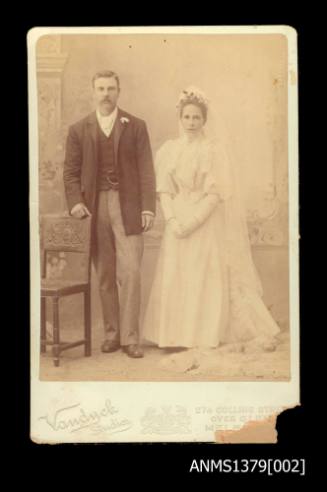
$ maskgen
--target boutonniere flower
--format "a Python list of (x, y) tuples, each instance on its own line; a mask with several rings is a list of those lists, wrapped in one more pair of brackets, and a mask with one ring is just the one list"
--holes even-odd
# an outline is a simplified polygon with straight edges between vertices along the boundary
[(121, 117), (120, 119), (121, 123), (124, 123), (122, 124), (127, 123), (130, 121), (127, 117), (126, 117)]

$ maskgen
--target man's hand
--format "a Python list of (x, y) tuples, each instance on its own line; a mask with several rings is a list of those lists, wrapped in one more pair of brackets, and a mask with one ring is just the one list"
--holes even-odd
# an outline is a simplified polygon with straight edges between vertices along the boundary
[(154, 216), (150, 214), (142, 213), (142, 226), (143, 232), (145, 232), (151, 229), (153, 225), (154, 221)]
[(87, 208), (83, 203), (78, 203), (72, 208), (71, 213), (71, 214), (73, 217), (81, 219), (87, 216), (91, 216), (91, 214)]

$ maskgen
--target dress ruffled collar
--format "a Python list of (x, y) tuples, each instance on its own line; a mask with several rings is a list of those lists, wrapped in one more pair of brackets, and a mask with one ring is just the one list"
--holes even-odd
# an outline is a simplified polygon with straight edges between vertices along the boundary
[(209, 153), (210, 143), (203, 133), (193, 140), (189, 140), (186, 135), (184, 135), (177, 139), (171, 141), (170, 151), (169, 154), (167, 171), (170, 173), (178, 173), (179, 176), (192, 179), (195, 173), (200, 172), (206, 172), (210, 166), (210, 160)]

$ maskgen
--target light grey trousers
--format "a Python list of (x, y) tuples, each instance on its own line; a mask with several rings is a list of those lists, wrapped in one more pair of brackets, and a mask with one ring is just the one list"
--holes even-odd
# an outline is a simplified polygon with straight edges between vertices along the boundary
[(126, 235), (123, 224), (119, 199), (119, 192), (115, 190), (99, 191), (96, 227), (96, 234), (97, 246), (94, 260), (98, 278), (104, 323), (105, 339), (114, 342), (119, 342), (122, 346), (139, 343), (139, 322), (141, 295), (141, 276), (140, 271), (143, 252), (143, 234), (131, 235)]

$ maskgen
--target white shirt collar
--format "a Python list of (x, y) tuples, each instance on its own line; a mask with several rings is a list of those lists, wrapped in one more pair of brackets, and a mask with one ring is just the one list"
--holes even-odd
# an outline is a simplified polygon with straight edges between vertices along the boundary
[(101, 128), (112, 128), (115, 121), (117, 117), (118, 111), (117, 105), (111, 114), (107, 116), (101, 115), (102, 114), (98, 111), (100, 110), (96, 110), (96, 115)]

